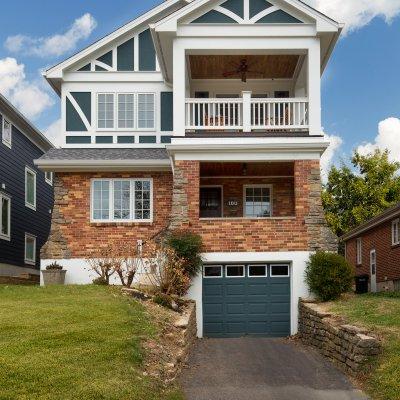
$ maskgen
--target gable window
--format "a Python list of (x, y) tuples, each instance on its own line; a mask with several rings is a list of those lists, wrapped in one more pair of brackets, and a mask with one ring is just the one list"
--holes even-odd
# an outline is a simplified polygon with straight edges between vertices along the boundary
[(134, 94), (118, 94), (118, 129), (132, 129), (135, 127), (134, 120), (134, 104), (135, 106), (134, 98)]
[(155, 94), (147, 94), (141, 93), (143, 94), (138, 94), (138, 129), (155, 129)]
[(53, 172), (47, 171), (45, 173), (45, 179), (46, 183), (50, 184), (48, 185), (53, 185)]
[(31, 208), (36, 211), (36, 172), (31, 169), (32, 168), (26, 167), (25, 170), (25, 205), (30, 208)]
[(258, 218), (267, 217), (271, 217), (272, 213), (271, 208), (271, 189), (269, 186), (261, 185), (254, 185), (250, 186), (244, 186), (244, 213), (245, 217)]
[(357, 238), (356, 243), (356, 260), (358, 265), (362, 264), (362, 240), (361, 238)]
[(99, 129), (114, 129), (114, 93), (99, 93), (98, 96), (98, 125), (97, 125)]
[(9, 240), (10, 240), (10, 234), (11, 214), (11, 199), (7, 196), (1, 193), (0, 194), (0, 239)]
[(92, 205), (91, 217), (93, 221), (106, 222), (152, 221), (152, 179), (96, 179), (92, 181), (91, 205)]
[(12, 124), (7, 120), (3, 117), (2, 124), (2, 143), (6, 145), (7, 147), (11, 148), (12, 142)]
[(400, 219), (397, 219), (392, 222), (392, 245), (396, 245), (400, 244)]
[(26, 233), (25, 236), (25, 263), (34, 265), (36, 262), (36, 237), (30, 234)]

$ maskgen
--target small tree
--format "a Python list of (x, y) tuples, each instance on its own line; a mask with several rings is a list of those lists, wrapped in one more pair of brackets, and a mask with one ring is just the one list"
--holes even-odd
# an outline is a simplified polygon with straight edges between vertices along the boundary
[(98, 283), (109, 284), (110, 277), (115, 273), (115, 261), (113, 255), (113, 248), (110, 244), (109, 246), (99, 248), (93, 251), (91, 255), (86, 261), (92, 271), (93, 271), (99, 276), (95, 281)]
[(354, 275), (352, 266), (341, 256), (334, 253), (322, 252), (318, 252), (310, 256), (305, 273), (306, 281), (310, 289), (320, 300), (325, 301), (335, 300), (342, 294), (351, 290), (353, 281)]

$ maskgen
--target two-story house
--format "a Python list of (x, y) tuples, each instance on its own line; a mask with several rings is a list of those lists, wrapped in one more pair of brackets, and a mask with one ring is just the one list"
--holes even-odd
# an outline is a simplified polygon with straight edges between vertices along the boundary
[(54, 214), (50, 238), (44, 249), (42, 268), (57, 258), (67, 270), (67, 283), (89, 283), (92, 278), (84, 260), (98, 247), (122, 241), (146, 240), (165, 228), (187, 228), (202, 235), (204, 243), (204, 270), (193, 282), (189, 296), (197, 301), (198, 336), (282, 336), (296, 332), (298, 299), (309, 294), (304, 282), (304, 272), (310, 253), (318, 249), (335, 249), (336, 241), (326, 226), (320, 199), (320, 157), (329, 145), (321, 130), (321, 77), (342, 29), (341, 25), (298, 0), (168, 0), (46, 72), (45, 77), (61, 98), (63, 134), (66, 140), (63, 148), (51, 150), (36, 163), (45, 171), (56, 171)]
[(40, 268), (40, 249), (47, 240), (50, 229), (53, 200), (53, 173), (40, 171), (34, 164), (34, 160), (53, 148), (52, 144), (0, 93), (0, 276), (7, 276), (18, 277), (23, 274), (27, 277), (31, 275), (39, 277)]

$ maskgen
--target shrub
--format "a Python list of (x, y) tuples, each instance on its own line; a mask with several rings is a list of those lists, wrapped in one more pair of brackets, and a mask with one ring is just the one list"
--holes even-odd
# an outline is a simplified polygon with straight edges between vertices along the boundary
[(46, 265), (46, 270), (62, 270), (63, 268), (62, 266), (55, 261), (55, 262), (52, 263), (47, 266)]
[(318, 252), (312, 255), (311, 255), (307, 265), (305, 276), (310, 289), (320, 300), (325, 301), (335, 300), (342, 294), (349, 291), (352, 287), (354, 275), (352, 266), (341, 256), (334, 253), (322, 252)]
[(160, 292), (153, 296), (153, 302), (162, 306), (166, 308), (168, 308), (172, 309), (172, 299), (170, 296)]
[(102, 277), (100, 276), (98, 277), (94, 279), (93, 278), (92, 284), (95, 285), (104, 286), (108, 285), (108, 282)]
[(171, 247), (176, 253), (177, 257), (183, 260), (183, 266), (188, 275), (191, 277), (195, 276), (201, 268), (202, 264), (201, 254), (203, 245), (201, 236), (189, 231), (185, 230), (178, 230), (169, 234), (166, 241), (167, 246)]

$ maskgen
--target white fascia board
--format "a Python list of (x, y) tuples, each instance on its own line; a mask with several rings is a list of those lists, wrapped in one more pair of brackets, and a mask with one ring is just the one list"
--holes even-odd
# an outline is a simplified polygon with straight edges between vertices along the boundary
[(44, 76), (48, 79), (62, 78), (63, 70), (94, 52), (104, 46), (110, 43), (126, 33), (134, 29), (165, 10), (174, 6), (179, 3), (187, 4), (188, 0), (167, 0), (146, 13), (142, 15), (101, 39), (79, 52), (64, 61), (45, 71)]
[(34, 164), (44, 171), (60, 172), (85, 171), (89, 171), (94, 172), (99, 171), (103, 172), (114, 171), (167, 171), (171, 170), (171, 163), (170, 159), (156, 160), (44, 160), (39, 159), (34, 160)]

